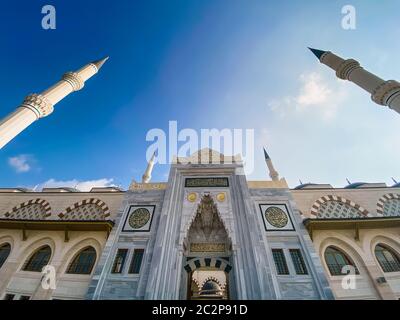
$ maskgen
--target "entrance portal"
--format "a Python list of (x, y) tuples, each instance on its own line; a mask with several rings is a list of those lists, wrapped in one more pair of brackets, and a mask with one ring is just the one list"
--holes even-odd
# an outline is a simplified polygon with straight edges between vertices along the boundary
[(187, 284), (186, 293), (187, 299), (229, 299), (230, 295), (229, 291), (230, 287), (230, 272), (232, 268), (230, 263), (231, 253), (231, 242), (222, 220), (219, 215), (217, 207), (211, 195), (209, 194), (204, 194), (197, 208), (195, 216), (191, 224), (184, 242), (186, 265), (184, 265), (184, 278)]

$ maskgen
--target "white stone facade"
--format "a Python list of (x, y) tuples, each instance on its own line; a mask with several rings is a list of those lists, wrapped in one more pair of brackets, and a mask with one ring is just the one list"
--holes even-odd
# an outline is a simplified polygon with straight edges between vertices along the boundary
[[(0, 298), (26, 296), (32, 299), (181, 299), (194, 298), (193, 287), (198, 294), (206, 281), (212, 279), (225, 294), (223, 298), (240, 299), (400, 299), (400, 271), (384, 270), (375, 253), (377, 246), (381, 245), (398, 255), (400, 251), (400, 219), (396, 201), (400, 201), (400, 188), (377, 184), (358, 184), (337, 190), (327, 185), (306, 185), (290, 190), (284, 179), (273, 181), (247, 181), (245, 176), (240, 174), (242, 165), (239, 158), (226, 164), (220, 156), (221, 164), (183, 164), (178, 161), (172, 165), (167, 183), (133, 183), (127, 192), (113, 188), (95, 189), (90, 192), (79, 192), (68, 188), (46, 189), (42, 192), (31, 192), (20, 189), (0, 189), (0, 247), (10, 244), (10, 252), (0, 267)], [(358, 270), (355, 289), (348, 290), (342, 287), (343, 275), (332, 275), (325, 256), (328, 247), (337, 248), (350, 258)], [(46, 245), (52, 250), (48, 264), (56, 267), (56, 289), (46, 290), (41, 287), (42, 273), (24, 270), (24, 265), (36, 250)], [(87, 247), (93, 248), (97, 255), (90, 274), (71, 274), (67, 272), (77, 254)], [(123, 252), (123, 261), (116, 267), (116, 255)]]

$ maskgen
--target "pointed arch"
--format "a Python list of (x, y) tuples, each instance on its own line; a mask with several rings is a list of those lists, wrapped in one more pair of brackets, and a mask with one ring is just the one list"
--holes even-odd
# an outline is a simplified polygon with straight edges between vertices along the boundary
[(331, 195), (327, 195), (322, 197), (315, 201), (311, 208), (311, 215), (315, 216), (316, 218), (320, 214), (321, 206), (330, 202), (338, 203), (338, 204), (354, 209), (355, 212), (359, 213), (360, 217), (365, 217), (369, 214), (367, 210), (361, 206), (357, 204), (352, 201), (340, 196)]
[(10, 243), (6, 242), (0, 244), (0, 269), (4, 264), (9, 256), (11, 251), (11, 247)]
[[(232, 240), (228, 231), (229, 230), (226, 225), (226, 223), (222, 217), (214, 200), (212, 195), (207, 192), (202, 195), (198, 203), (196, 208), (191, 216), (185, 224), (184, 232), (186, 239), (189, 235), (191, 229), (196, 223), (205, 225), (210, 228), (212, 226), (207, 223), (212, 219), (223, 228), (226, 233), (227, 238), (229, 243), (232, 243)], [(209, 216), (203, 219), (202, 216), (205, 216), (204, 212)]]
[(65, 211), (59, 214), (60, 219), (67, 220), (104, 220), (110, 216), (110, 212), (109, 208), (106, 203), (99, 199), (91, 198), (80, 201), (65, 209)]
[(26, 260), (22, 269), (23, 271), (40, 272), (41, 272), (43, 267), (47, 265), (50, 261), (52, 255), (52, 251), (49, 245), (44, 245), (34, 251), (32, 255)]
[(32, 199), (28, 201), (22, 203), (17, 206), (15, 206), (12, 210), (5, 213), (5, 217), (12, 219), (16, 219), (39, 220), (43, 220), (47, 218), (47, 217), (51, 215), (51, 208), (49, 202), (43, 199), (38, 198), (36, 199)]
[(398, 252), (397, 252), (391, 247), (387, 245), (382, 243), (378, 243), (375, 247), (374, 252), (375, 257), (384, 273), (396, 272), (400, 272), (400, 257)]
[(349, 265), (354, 267), (357, 275), (359, 272), (357, 266), (352, 259), (343, 249), (333, 245), (329, 245), (324, 251), (324, 259), (329, 271), (332, 276), (343, 276), (342, 268)]
[(378, 200), (377, 205), (377, 212), (379, 215), (388, 216), (393, 216), (400, 215), (400, 194), (397, 194), (389, 193), (384, 195)]

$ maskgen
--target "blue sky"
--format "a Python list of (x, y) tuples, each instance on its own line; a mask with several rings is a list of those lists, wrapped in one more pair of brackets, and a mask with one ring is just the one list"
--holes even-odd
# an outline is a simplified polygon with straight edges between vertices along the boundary
[[(132, 1), (72, 1), (17, 1), (4, 3), (0, 12), (0, 36), (2, 43), (0, 54), (0, 118), (12, 112), (29, 93), (42, 91), (59, 80), (64, 72), (78, 69), (88, 62), (109, 55), (110, 59), (97, 75), (87, 82), (84, 89), (71, 95), (56, 105), (54, 113), (32, 125), (0, 151), (0, 187), (74, 185), (84, 189), (91, 185), (116, 184), (126, 188), (132, 179), (139, 180), (146, 165), (145, 151), (151, 143), (145, 140), (146, 133), (153, 128), (168, 129), (168, 121), (177, 120), (179, 129), (224, 128), (254, 128), (256, 136), (255, 172), (247, 178), (257, 180), (267, 179), (267, 174), (261, 146), (266, 145), (277, 169), (293, 188), (301, 178), (302, 182), (330, 183), (338, 187), (346, 185), (346, 180), (391, 183), (391, 177), (400, 180), (399, 115), (372, 102), (368, 94), (351, 83), (337, 80), (333, 71), (320, 64), (306, 46), (332, 51), (345, 58), (355, 58), (368, 70), (383, 78), (400, 80), (399, 43), (400, 24), (398, 18), (400, 1), (303, 1), (228, 0)], [(53, 4), (57, 11), (57, 30), (41, 29), (41, 7), (46, 4)], [(342, 6), (350, 4), (356, 8), (357, 30), (345, 30), (341, 28)], [(153, 174), (153, 181), (166, 181), (168, 165), (157, 165)]]

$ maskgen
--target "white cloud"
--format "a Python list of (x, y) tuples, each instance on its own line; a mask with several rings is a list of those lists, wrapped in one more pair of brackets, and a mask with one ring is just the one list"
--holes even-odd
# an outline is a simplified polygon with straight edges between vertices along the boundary
[(20, 156), (10, 157), (8, 160), (8, 164), (13, 168), (14, 168), (17, 173), (22, 173), (29, 172), (31, 169), (31, 164), (29, 163), (32, 158), (31, 156), (27, 155), (18, 155)]
[(47, 188), (68, 187), (75, 188), (81, 191), (90, 191), (94, 187), (105, 187), (116, 186), (112, 183), (113, 179), (102, 178), (102, 179), (82, 181), (75, 179), (63, 181), (59, 181), (54, 179), (50, 179), (45, 182), (34, 187), (36, 191), (42, 190), (43, 188)]
[(289, 114), (309, 114), (320, 115), (323, 119), (328, 120), (334, 117), (341, 103), (346, 96), (346, 86), (338, 79), (329, 82), (316, 72), (306, 74), (303, 74), (299, 76), (300, 86), (299, 90), (296, 95), (283, 97), (282, 99), (274, 100), (270, 101), (268, 105), (275, 112), (282, 116), (286, 116)]

